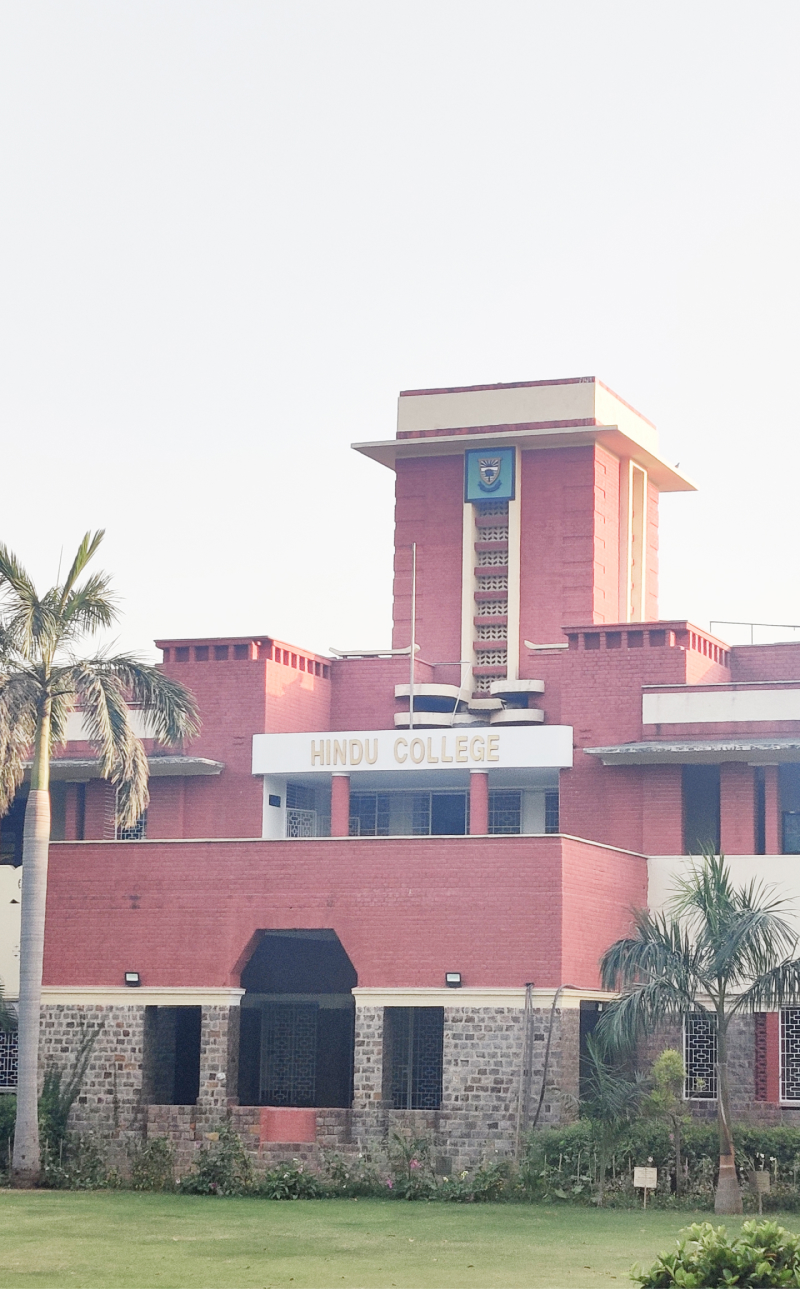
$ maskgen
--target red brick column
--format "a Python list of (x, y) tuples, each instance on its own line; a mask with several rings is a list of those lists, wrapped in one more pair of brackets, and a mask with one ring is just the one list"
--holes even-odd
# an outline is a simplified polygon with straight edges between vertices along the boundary
[(350, 799), (350, 776), (346, 774), (333, 774), (331, 781), (331, 837), (347, 837), (349, 833)]
[(780, 1103), (779, 1061), (780, 1057), (779, 1049), (780, 1043), (780, 1017), (778, 1012), (770, 1012), (765, 1016), (766, 1024), (766, 1101), (775, 1104)]
[(782, 853), (782, 835), (779, 781), (779, 767), (775, 765), (766, 765), (764, 769), (765, 791), (765, 851), (767, 855), (776, 855)]
[(470, 835), (488, 835), (489, 824), (488, 774), (484, 772), (471, 772), (470, 777)]
[(728, 762), (720, 765), (720, 845), (722, 853), (736, 855), (753, 855), (755, 850), (755, 787), (753, 767), (737, 762)]

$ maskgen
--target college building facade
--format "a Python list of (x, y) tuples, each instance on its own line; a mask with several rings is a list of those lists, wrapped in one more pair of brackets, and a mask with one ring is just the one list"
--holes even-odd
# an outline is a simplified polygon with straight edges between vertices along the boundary
[[(633, 907), (664, 907), (676, 874), (704, 845), (725, 851), (737, 880), (757, 874), (783, 888), (800, 927), (800, 643), (734, 647), (687, 621), (658, 619), (658, 516), (660, 495), (693, 486), (659, 457), (655, 428), (596, 379), (404, 392), (395, 439), (354, 445), (397, 477), (392, 647), (324, 656), (272, 637), (158, 640), (165, 671), (195, 692), (203, 724), (196, 741), (180, 749), (161, 749), (140, 725), (150, 764), (150, 806), (135, 828), (116, 829), (114, 789), (102, 780), (77, 711), (55, 762), (40, 1061), (68, 1065), (88, 1032), (95, 1037), (73, 1124), (124, 1144), (130, 1136), (170, 1134), (183, 1161), (227, 1115), (255, 1153), (316, 1159), (320, 1149), (359, 1150), (399, 1126), (432, 1133), (443, 1172), (470, 1166), (491, 1150), (511, 1153), (524, 1130), (573, 1118), (580, 1094), (582, 1053), (605, 1000), (597, 965), (606, 946), (630, 930)], [(790, 1119), (800, 1107), (800, 1010), (743, 1021), (735, 1035), (736, 1104), (740, 1114)], [(26, 788), (0, 825), (0, 894), (4, 933), (0, 977), (14, 998), (14, 940)], [(687, 1097), (714, 1101), (714, 1036), (700, 1016), (686, 1025)], [(13, 1055), (8, 1044), (0, 1083), (13, 1086)]]

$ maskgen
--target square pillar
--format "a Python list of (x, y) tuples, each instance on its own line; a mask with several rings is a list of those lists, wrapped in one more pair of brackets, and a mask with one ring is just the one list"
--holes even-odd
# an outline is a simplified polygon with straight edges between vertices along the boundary
[(751, 855), (755, 853), (755, 780), (753, 767), (739, 762), (727, 762), (720, 765), (720, 847), (723, 854), (742, 855)]
[(765, 765), (764, 770), (765, 802), (765, 854), (770, 855), (777, 855), (782, 853), (783, 844), (779, 778), (779, 765)]
[(339, 774), (333, 773), (331, 781), (331, 837), (349, 837), (350, 800), (350, 776), (346, 774)]
[(489, 813), (488, 772), (470, 772), (470, 835), (487, 835), (489, 830)]
[(201, 1016), (201, 1039), (198, 1108), (209, 1114), (224, 1118), (229, 1102), (236, 1102), (238, 1087), (238, 1059), (240, 1008), (215, 1005), (203, 1005)]

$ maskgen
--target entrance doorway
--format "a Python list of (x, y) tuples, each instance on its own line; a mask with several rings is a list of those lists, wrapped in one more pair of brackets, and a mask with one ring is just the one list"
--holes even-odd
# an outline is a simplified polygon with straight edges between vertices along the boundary
[(355, 1002), (351, 991), (357, 983), (357, 974), (334, 930), (265, 931), (240, 978), (245, 991), (241, 1006), (239, 1077), (239, 1104), (302, 1107), (349, 1107), (352, 1102)]

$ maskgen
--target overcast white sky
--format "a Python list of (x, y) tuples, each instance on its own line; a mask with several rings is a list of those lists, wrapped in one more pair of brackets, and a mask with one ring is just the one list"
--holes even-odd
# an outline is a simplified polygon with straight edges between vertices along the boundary
[(698, 481), (700, 493), (662, 499), (661, 615), (800, 623), (798, 562), (800, 215), (798, 140), (798, 3), (740, 4), (411, 0), (55, 2), (8, 0), (0, 5), (0, 409), (2, 424), (0, 535), (48, 585), (86, 528), (107, 527), (103, 559), (123, 597), (122, 643), (148, 650), (154, 636), (270, 632), (311, 648), (389, 643), (394, 475), (348, 450), (350, 441), (393, 436), (399, 389), (596, 374), (659, 426), (663, 454)]

